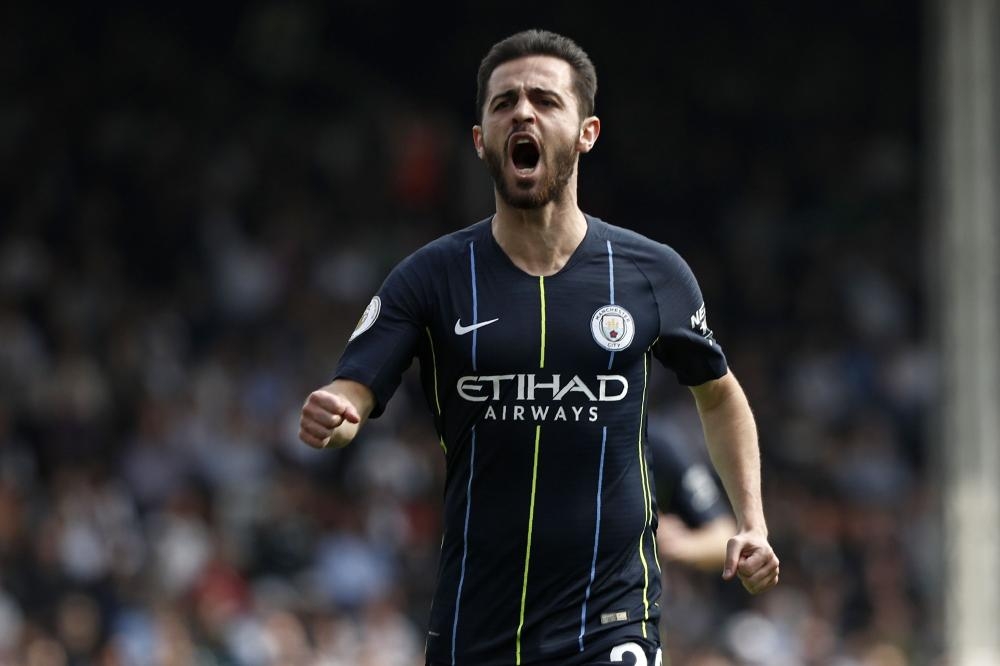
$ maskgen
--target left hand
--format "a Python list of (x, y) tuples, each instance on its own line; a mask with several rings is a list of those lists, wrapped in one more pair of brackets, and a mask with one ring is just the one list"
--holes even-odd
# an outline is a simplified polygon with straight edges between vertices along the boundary
[(751, 594), (757, 594), (773, 587), (779, 582), (779, 560), (768, 542), (766, 535), (756, 532), (741, 532), (729, 539), (727, 544), (726, 559), (723, 572), (723, 579), (728, 580), (738, 576), (744, 588)]

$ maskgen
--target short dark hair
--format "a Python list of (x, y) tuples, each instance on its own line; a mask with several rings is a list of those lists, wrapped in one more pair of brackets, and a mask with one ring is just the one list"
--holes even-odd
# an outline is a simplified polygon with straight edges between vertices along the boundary
[(597, 77), (595, 68), (588, 55), (572, 40), (564, 36), (545, 30), (532, 29), (516, 33), (494, 44), (480, 63), (477, 80), (476, 113), (476, 120), (481, 122), (489, 79), (494, 70), (501, 64), (523, 57), (535, 55), (547, 55), (562, 59), (570, 65), (574, 73), (574, 88), (581, 114), (581, 119), (594, 114), (597, 86)]

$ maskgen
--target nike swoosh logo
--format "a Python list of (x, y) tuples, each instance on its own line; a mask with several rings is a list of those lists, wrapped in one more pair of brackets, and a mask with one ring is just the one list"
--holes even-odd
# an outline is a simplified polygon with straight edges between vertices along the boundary
[(455, 334), (460, 336), (496, 322), (500, 319), (496, 318), (468, 326), (463, 326), (462, 327), (460, 317), (456, 322), (454, 330)]

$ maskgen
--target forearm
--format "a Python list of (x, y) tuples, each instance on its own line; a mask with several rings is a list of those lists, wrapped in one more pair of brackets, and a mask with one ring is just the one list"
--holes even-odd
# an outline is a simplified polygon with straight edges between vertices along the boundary
[(693, 389), (704, 432), (706, 443), (711, 460), (722, 482), (735, 514), (738, 531), (755, 531), (766, 536), (767, 530), (762, 506), (760, 482), (760, 458), (756, 426), (747, 398), (735, 377), (730, 373), (721, 378)]

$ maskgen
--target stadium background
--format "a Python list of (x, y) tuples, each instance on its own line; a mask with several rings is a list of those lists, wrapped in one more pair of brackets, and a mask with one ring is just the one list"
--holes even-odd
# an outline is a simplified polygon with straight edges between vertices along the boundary
[[(415, 383), (408, 380), (385, 416), (344, 452), (314, 452), (296, 441), (298, 410), (308, 391), (325, 382), (359, 313), (391, 266), (422, 243), (491, 213), (491, 183), (470, 146), (476, 66), (489, 44), (517, 29), (543, 26), (572, 36), (591, 54), (599, 74), (600, 143), (581, 163), (581, 205), (589, 212), (669, 243), (688, 259), (703, 284), (711, 325), (749, 393), (761, 429), (767, 514), (783, 568), (780, 588), (755, 599), (706, 575), (671, 570), (664, 599), (666, 637), (675, 664), (936, 664), (942, 653), (937, 502), (925, 429), (936, 369), (926, 332), (920, 211), (922, 16), (915, 2), (858, 0), (835, 3), (693, 3), (640, 10), (602, 4), (400, 6), (390, 2), (261, 2), (190, 8), (115, 3), (55, 9), (18, 2), (5, 8), (0, 35), (0, 594), (0, 664), (418, 664), (436, 563), (443, 464)], [(702, 445), (690, 397), (660, 371), (650, 426), (696, 449)]]

